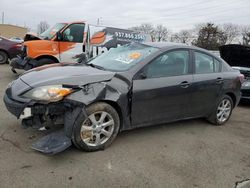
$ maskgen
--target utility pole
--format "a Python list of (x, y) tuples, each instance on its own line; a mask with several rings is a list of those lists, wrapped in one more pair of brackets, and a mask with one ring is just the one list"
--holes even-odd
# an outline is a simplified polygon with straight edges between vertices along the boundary
[(4, 12), (2, 12), (2, 24), (4, 24)]
[(101, 25), (100, 24), (102, 25), (102, 17), (98, 17), (100, 18), (97, 18), (97, 25)]

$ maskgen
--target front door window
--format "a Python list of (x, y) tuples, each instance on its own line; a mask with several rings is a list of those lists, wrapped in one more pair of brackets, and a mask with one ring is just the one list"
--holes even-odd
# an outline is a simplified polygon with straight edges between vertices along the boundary
[(63, 31), (63, 37), (62, 41), (68, 42), (83, 43), (84, 29), (84, 24), (73, 24), (68, 27), (68, 28)]
[(60, 60), (62, 62), (76, 62), (75, 56), (80, 54), (83, 53), (83, 48), (84, 30), (84, 26), (86, 26), (82, 23), (78, 23), (76, 24), (72, 24), (67, 27), (62, 33), (62, 38), (59, 42)]
[(186, 50), (178, 50), (176, 51), (172, 51), (162, 55), (157, 58), (150, 63), (146, 69), (146, 72), (147, 78), (154, 78), (165, 77), (182, 75), (187, 74), (188, 70), (189, 52)]

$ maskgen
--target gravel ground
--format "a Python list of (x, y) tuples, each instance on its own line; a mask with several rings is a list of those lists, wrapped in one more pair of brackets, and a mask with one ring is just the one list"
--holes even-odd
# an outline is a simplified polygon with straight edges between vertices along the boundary
[[(55, 156), (47, 156), (30, 149), (30, 145), (37, 139), (46, 133), (30, 129), (21, 129), (21, 122), (9, 113), (8, 113), (1, 99), (0, 104), (0, 188), (15, 187), (86, 187), (150, 187), (187, 188), (191, 187), (220, 188), (231, 188), (235, 187), (237, 183), (250, 178), (250, 105), (240, 105), (235, 109), (229, 122), (224, 126), (217, 127), (213, 126), (202, 119), (184, 121), (134, 130), (121, 133), (110, 147), (103, 151), (88, 153), (79, 151), (73, 147)], [(9, 82), (15, 78), (8, 65), (0, 65), (0, 96), (2, 99), (6, 87)], [(238, 186), (250, 187), (249, 183), (239, 184)]]

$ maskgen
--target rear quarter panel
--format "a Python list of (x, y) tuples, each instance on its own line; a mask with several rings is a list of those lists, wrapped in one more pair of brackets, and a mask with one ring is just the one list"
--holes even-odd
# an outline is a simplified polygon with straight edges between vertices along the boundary
[(223, 80), (224, 78), (223, 90), (224, 94), (226, 94), (233, 93), (235, 97), (235, 101), (234, 101), (236, 105), (237, 105), (239, 101), (241, 96), (241, 91), (240, 93), (241, 87), (241, 83), (239, 78), (240, 72), (238, 71), (236, 71), (232, 70), (234, 71), (224, 72), (223, 73)]

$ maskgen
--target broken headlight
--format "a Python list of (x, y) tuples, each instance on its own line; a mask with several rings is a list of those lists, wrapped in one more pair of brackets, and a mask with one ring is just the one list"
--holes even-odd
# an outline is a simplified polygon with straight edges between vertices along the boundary
[(50, 86), (43, 86), (32, 89), (31, 90), (27, 92), (22, 95), (23, 97), (35, 100), (42, 101), (50, 102), (54, 102), (58, 101), (62, 99), (66, 96), (73, 92), (74, 91), (70, 88), (66, 88), (61, 85), (52, 85)]

